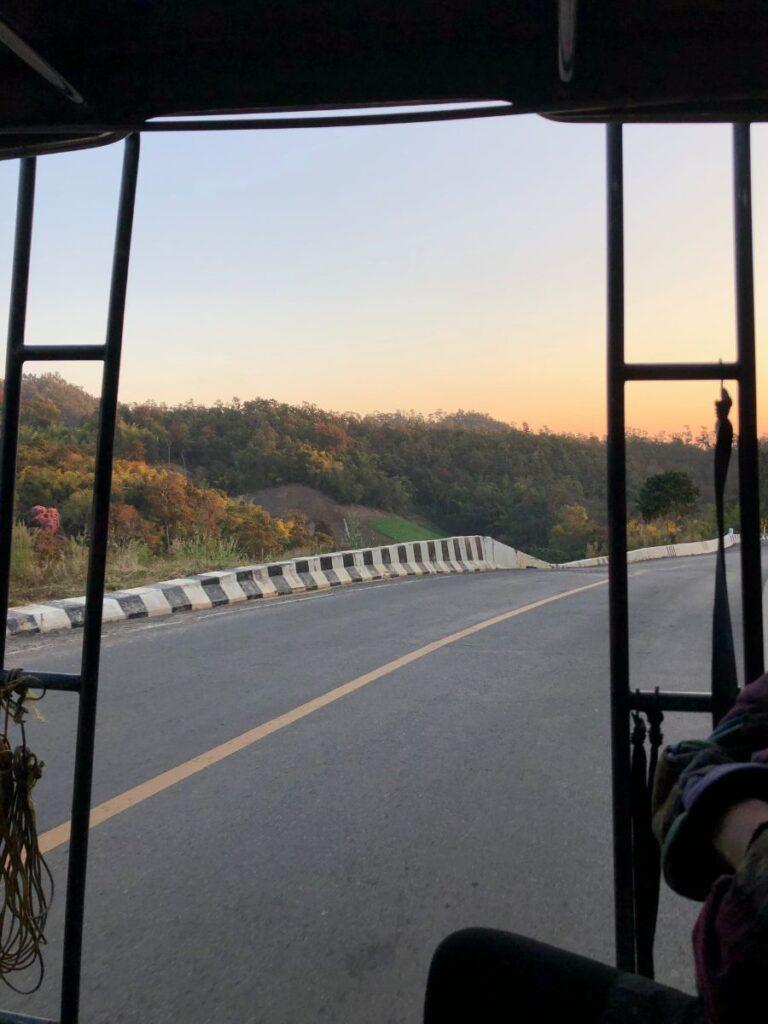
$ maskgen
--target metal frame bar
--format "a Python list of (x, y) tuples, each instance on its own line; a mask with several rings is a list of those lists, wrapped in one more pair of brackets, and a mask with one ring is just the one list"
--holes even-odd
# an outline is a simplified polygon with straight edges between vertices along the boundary
[(0, 20), (0, 43), (9, 49), (20, 60), (71, 102), (79, 105), (84, 103), (83, 97), (73, 85), (37, 51), (7, 24), (6, 20)]
[(0, 457), (0, 628), (0, 669), (4, 664), (6, 639), (5, 635), (9, 598), (12, 537), (21, 396), (21, 386), (32, 233), (36, 171), (36, 160), (33, 156), (21, 159), (20, 166), (8, 328), (2, 423), (2, 446)]
[(40, 344), (36, 345), (25, 345), (23, 349), (23, 357), (25, 361), (53, 361), (57, 360), (78, 361), (94, 361), (103, 360), (106, 355), (106, 346), (102, 345), (70, 344)]
[[(140, 147), (139, 135), (133, 134), (126, 138), (117, 219), (105, 345), (51, 345), (29, 346), (24, 344), (34, 202), (35, 157), (21, 160), (8, 334), (2, 444), (0, 454), (0, 682), (8, 677), (4, 665), (20, 408), (22, 372), (25, 361), (47, 359), (104, 361), (95, 468), (81, 668), (79, 675), (49, 672), (33, 674), (43, 688), (78, 693), (79, 698), (64, 927), (60, 1024), (77, 1024), (79, 1009), (83, 925), (98, 682), (109, 515), (120, 362)], [(38, 1018), (0, 1013), (9, 1020), (34, 1021)]]
[(663, 711), (700, 712), (713, 713), (713, 703), (712, 694), (707, 692), (643, 691), (637, 690), (630, 694), (629, 705), (631, 710), (646, 711)]
[[(106, 122), (65, 120), (38, 124), (21, 122), (0, 124), (0, 134), (21, 135), (81, 135), (85, 137), (95, 134), (170, 131), (211, 131), (284, 129), (403, 124), (522, 114), (535, 114), (572, 123), (587, 122), (607, 124), (622, 116), (625, 121), (660, 123), (728, 123), (749, 108), (750, 103), (765, 101), (764, 94), (736, 92), (727, 94), (703, 109), (701, 96), (681, 94), (663, 99), (634, 100), (618, 108), (607, 101), (594, 100), (591, 107), (575, 110), (563, 109), (560, 98), (532, 105), (504, 97), (469, 98), (461, 97), (371, 102), (346, 105), (342, 104), (258, 107), (234, 114), (238, 119), (211, 116), (204, 111), (154, 115), (154, 119)], [(328, 115), (328, 111), (358, 109), (367, 110), (385, 107), (423, 107), (440, 105), (452, 108), (444, 111), (426, 111), (410, 113), (371, 113)], [(495, 108), (484, 106), (468, 106), (460, 110), (452, 109), (459, 103), (476, 104), (500, 104)], [(274, 114), (296, 112), (291, 118), (276, 118)], [(324, 117), (306, 116), (308, 111), (326, 113)], [(758, 120), (763, 116), (761, 110), (753, 119)], [(211, 118), (206, 121), (189, 120), (196, 118)]]
[(623, 374), (625, 381), (676, 381), (713, 380), (740, 380), (741, 369), (738, 363), (728, 362), (726, 363), (624, 363)]
[(634, 880), (632, 856), (630, 764), (628, 579), (627, 564), (624, 342), (624, 258), (622, 125), (618, 123), (607, 125), (607, 448), (610, 670), (611, 678), (612, 798), (613, 814), (616, 962), (620, 969), (633, 972), (636, 966), (635, 943)]
[[(735, 293), (736, 297), (737, 361), (725, 363), (625, 363), (624, 358), (624, 276), (622, 124), (607, 125), (607, 331), (608, 431), (607, 439), (611, 725), (612, 743), (615, 920), (617, 967), (629, 971), (636, 971), (635, 875), (632, 850), (630, 712), (652, 710), (715, 713), (717, 693), (630, 692), (626, 511), (625, 384), (630, 381), (695, 380), (733, 379), (739, 383), (739, 435), (738, 439), (744, 667), (747, 682), (763, 673), (762, 581), (759, 518), (759, 490), (758, 467), (749, 123), (733, 125)], [(722, 695), (730, 704), (733, 694)]]
[(139, 135), (131, 135), (126, 139), (118, 210), (109, 302), (96, 460), (81, 669), (81, 682), (76, 745), (65, 917), (60, 1024), (75, 1024), (78, 1018), (81, 974), (82, 938), (98, 684), (112, 470), (121, 351), (140, 147)]
[[(485, 102), (498, 106), (470, 106), (437, 110), (416, 110), (412, 112), (328, 114), (324, 112), (328, 108), (317, 108), (314, 117), (304, 114), (288, 117), (273, 116), (281, 109), (268, 111), (268, 116), (237, 118), (207, 118), (206, 114), (184, 117), (135, 122), (78, 124), (74, 123), (0, 125), (0, 134), (23, 135), (92, 135), (106, 132), (117, 133), (270, 130), (279, 130), (351, 127), (477, 119), (521, 114), (521, 109), (508, 101), (491, 98)], [(382, 103), (381, 106), (417, 107), (456, 104), (466, 101), (435, 100), (416, 103)]]
[(742, 371), (739, 390), (739, 426), (738, 449), (741, 555), (743, 638), (745, 681), (750, 682), (764, 672), (762, 604), (762, 582), (760, 544), (755, 339), (752, 234), (750, 124), (734, 124), (733, 130), (735, 287), (738, 361)]
[[(46, 672), (39, 672), (35, 671), (33, 676), (43, 689), (59, 691), (78, 692), (80, 688), (80, 676), (75, 674)], [(8, 676), (8, 670), (4, 669), (0, 671), (0, 683), (6, 683)]]

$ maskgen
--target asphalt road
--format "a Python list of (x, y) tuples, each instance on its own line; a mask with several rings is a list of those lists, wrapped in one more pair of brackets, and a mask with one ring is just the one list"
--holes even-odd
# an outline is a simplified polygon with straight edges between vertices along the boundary
[[(483, 925), (515, 930), (606, 961), (613, 958), (606, 585), (598, 585), (499, 622), (403, 666), (105, 821), (91, 832), (82, 1021), (299, 1024), (309, 1021), (418, 1024), (429, 955), (442, 937), (460, 926)], [(539, 599), (605, 580), (603, 570), (527, 571), (387, 583), (112, 627), (105, 632), (94, 798), (99, 803), (431, 641)], [(706, 556), (631, 567), (633, 686), (688, 689), (707, 688), (714, 559)], [(68, 820), (76, 698), (50, 693), (43, 704), (47, 722), (30, 726), (30, 743), (47, 763), (36, 799), (41, 832)], [(657, 951), (660, 980), (691, 990), (689, 935), (697, 906), (667, 894), (662, 904)], [(59, 887), (49, 923), (48, 974), (42, 990), (29, 999), (0, 991), (4, 1008), (54, 1017), (57, 1010), (66, 845), (48, 855)], [(77, 670), (80, 635), (13, 642), (8, 663), (39, 669)], [(673, 716), (665, 726), (668, 741), (699, 733), (707, 724), (703, 717)], [(738, 557), (728, 557), (738, 630)]]

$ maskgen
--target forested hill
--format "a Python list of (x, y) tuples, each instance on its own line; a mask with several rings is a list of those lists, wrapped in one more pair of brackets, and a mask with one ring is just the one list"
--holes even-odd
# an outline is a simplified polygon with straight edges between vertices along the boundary
[[(366, 505), (408, 515), (424, 516), (449, 533), (487, 533), (527, 551), (553, 558), (577, 557), (603, 547), (605, 515), (605, 444), (601, 438), (558, 434), (511, 426), (472, 411), (426, 416), (412, 413), (362, 415), (329, 413), (311, 405), (293, 406), (266, 399), (234, 400), (228, 404), (167, 406), (149, 403), (120, 406), (117, 456), (126, 463), (173, 468), (197, 486), (217, 488), (234, 498), (277, 484), (304, 483), (320, 490), (342, 503)], [(70, 446), (83, 453), (93, 448), (97, 405), (92, 397), (55, 375), (26, 378), (22, 441), (25, 502), (49, 505), (67, 501), (66, 482), (52, 495), (50, 475), (31, 472), (34, 462), (51, 465), (49, 456)], [(701, 494), (692, 517), (699, 532), (710, 530), (712, 457), (708, 439), (683, 436), (667, 439), (634, 435), (627, 441), (630, 511), (642, 483), (651, 475), (677, 469), (689, 474)], [(768, 453), (763, 443), (761, 459)]]

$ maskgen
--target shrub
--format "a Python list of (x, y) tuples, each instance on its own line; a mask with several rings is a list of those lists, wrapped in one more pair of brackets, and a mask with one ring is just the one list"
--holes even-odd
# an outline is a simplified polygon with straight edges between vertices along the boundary
[(60, 519), (58, 510), (54, 507), (46, 507), (42, 505), (34, 505), (27, 514), (27, 525), (45, 532), (58, 533), (60, 529)]

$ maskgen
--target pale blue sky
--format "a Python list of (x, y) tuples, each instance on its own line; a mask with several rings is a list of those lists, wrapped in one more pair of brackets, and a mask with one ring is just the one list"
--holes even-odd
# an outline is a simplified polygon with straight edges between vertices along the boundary
[[(299, 131), (150, 135), (143, 138), (121, 395), (126, 400), (203, 401), (260, 395), (341, 410), (476, 408), (512, 422), (602, 433), (604, 421), (604, 129), (561, 125), (528, 116), (473, 122)], [(730, 134), (728, 126), (627, 128), (626, 133), (628, 345), (631, 358), (729, 358), (733, 353)], [(101, 341), (122, 148), (115, 147), (39, 160), (28, 341)], [(633, 387), (629, 406), (631, 422), (650, 431), (710, 423), (713, 388), (709, 385)], [(768, 195), (763, 187), (768, 150), (768, 131), (753, 129), (758, 318), (762, 349), (768, 262)], [(5, 319), (12, 243), (17, 163), (0, 163), (0, 301)], [(83, 365), (61, 368), (68, 378), (95, 388), (95, 370)]]

